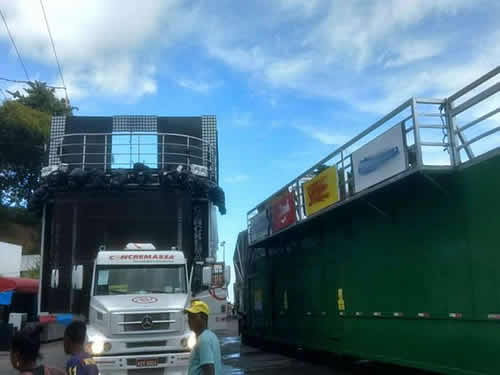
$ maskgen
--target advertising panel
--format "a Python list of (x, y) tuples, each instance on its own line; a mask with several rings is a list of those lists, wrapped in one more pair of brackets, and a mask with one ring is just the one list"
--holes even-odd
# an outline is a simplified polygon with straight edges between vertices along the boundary
[(335, 167), (329, 167), (312, 179), (303, 185), (304, 193), (306, 215), (310, 216), (315, 213), (335, 203), (339, 200), (339, 195), (337, 171)]
[(404, 150), (403, 134), (401, 125), (397, 125), (362, 147), (356, 151), (352, 153), (352, 159), (354, 178), (355, 192), (359, 192), (401, 172), (406, 169), (406, 160)]
[(254, 243), (260, 240), (264, 239), (269, 236), (270, 232), (270, 222), (268, 216), (268, 210), (266, 209), (253, 216), (250, 220), (249, 223), (248, 233), (249, 237), (249, 243)]
[(294, 194), (290, 192), (284, 192), (275, 199), (272, 204), (272, 229), (274, 233), (296, 222), (296, 208), (295, 203)]

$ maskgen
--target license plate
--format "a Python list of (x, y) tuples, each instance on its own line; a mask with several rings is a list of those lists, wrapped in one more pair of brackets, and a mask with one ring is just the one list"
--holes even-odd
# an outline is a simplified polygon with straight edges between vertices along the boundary
[(158, 365), (158, 359), (137, 359), (136, 362), (136, 367), (157, 367)]

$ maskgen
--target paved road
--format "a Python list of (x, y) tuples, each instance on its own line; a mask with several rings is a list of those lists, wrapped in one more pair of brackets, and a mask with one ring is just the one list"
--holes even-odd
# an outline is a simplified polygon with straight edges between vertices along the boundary
[[(245, 374), (276, 375), (293, 375), (298, 374), (323, 375), (330, 374), (341, 375), (364, 374), (405, 374), (422, 375), (422, 372), (365, 363), (357, 364), (338, 364), (322, 365), (296, 359), (279, 354), (264, 352), (258, 349), (242, 345), (238, 336), (236, 336), (235, 325), (230, 330), (217, 332), (220, 338), (224, 365), (224, 375), (241, 375)], [(42, 350), (44, 357), (43, 363), (52, 366), (63, 368), (67, 359), (63, 352), (62, 341), (43, 345)], [(0, 375), (18, 375), (11, 367), (8, 353), (0, 353)], [(143, 375), (147, 375), (146, 369)]]
[[(224, 365), (224, 374), (231, 374), (235, 375), (244, 374), (302, 374), (306, 373), (322, 375), (335, 373), (341, 375), (341, 372), (333, 372), (326, 367), (318, 366), (303, 362), (277, 354), (261, 352), (261, 350), (245, 346), (240, 344), (240, 340), (237, 334), (237, 326), (235, 322), (232, 322), (228, 330), (217, 332), (221, 342), (221, 346)], [(63, 351), (62, 342), (57, 342), (46, 344), (42, 346), (43, 362), (48, 365), (63, 368), (67, 359)], [(8, 353), (0, 353), (0, 374), (4, 375), (19, 375), (11, 367)], [(143, 375), (147, 375), (147, 370), (145, 370)]]
[[(321, 366), (316, 366), (277, 354), (265, 353), (257, 349), (244, 346), (240, 346), (240, 342), (239, 337), (222, 337), (221, 342), (224, 367), (224, 374), (231, 374), (235, 375), (244, 374), (302, 374), (306, 373), (315, 374), (330, 374), (335, 373), (340, 375), (340, 372), (333, 372), (328, 369)], [(44, 345), (42, 351), (44, 355), (43, 363), (52, 366), (63, 368), (67, 357), (64, 355), (61, 342), (57, 342)], [(4, 375), (19, 375), (11, 367), (9, 357), (7, 353), (0, 353), (0, 374)], [(148, 375), (146, 370), (144, 375)]]
[[(43, 363), (52, 366), (57, 367), (64, 368), (67, 358), (63, 352), (62, 340), (58, 342), (56, 342), (43, 345), (41, 352), (43, 356)], [(10, 360), (9, 354), (4, 352), (0, 352), (0, 374), (4, 375), (19, 375), (18, 372), (13, 370), (11, 365)]]

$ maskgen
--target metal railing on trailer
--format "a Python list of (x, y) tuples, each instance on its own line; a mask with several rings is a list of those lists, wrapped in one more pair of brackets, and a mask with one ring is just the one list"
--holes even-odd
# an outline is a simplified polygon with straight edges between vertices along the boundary
[[(253, 245), (284, 231), (322, 212), (307, 215), (305, 207), (304, 184), (312, 179), (326, 167), (335, 167), (338, 174), (340, 200), (328, 207), (332, 209), (362, 196), (419, 170), (436, 169), (451, 169), (475, 159), (480, 155), (500, 149), (500, 127), (491, 119), (500, 112), (500, 81), (500, 65), (494, 69), (449, 97), (444, 99), (411, 98), (294, 179), (264, 201), (248, 212), (247, 217), (249, 234), (252, 232), (252, 219), (270, 207), (271, 202), (285, 192), (293, 194), (296, 210), (296, 216), (293, 224), (271, 233), (265, 238), (252, 239), (249, 235), (249, 241)], [(406, 165), (404, 169), (393, 176), (360, 191), (354, 189), (353, 154), (362, 147), (397, 126), (401, 126), (403, 137), (403, 151)]]
[(57, 155), (61, 163), (68, 165), (69, 169), (80, 168), (84, 170), (99, 169), (109, 173), (114, 169), (132, 169), (135, 163), (141, 163), (149, 167), (153, 170), (163, 170), (176, 169), (179, 165), (189, 170), (193, 166), (202, 166), (207, 168), (208, 177), (216, 181), (217, 152), (214, 145), (199, 138), (187, 135), (171, 133), (133, 132), (120, 132), (116, 133), (71, 133), (56, 137), (56, 144), (59, 144)]

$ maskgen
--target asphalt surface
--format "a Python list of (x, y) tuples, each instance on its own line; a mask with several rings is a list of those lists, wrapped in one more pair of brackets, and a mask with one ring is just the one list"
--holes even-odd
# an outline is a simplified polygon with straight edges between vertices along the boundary
[[(376, 374), (402, 374), (423, 375), (423, 372), (387, 366), (366, 362), (348, 363), (335, 361), (321, 364), (280, 354), (268, 352), (241, 344), (240, 339), (237, 335), (237, 322), (231, 322), (228, 330), (216, 332), (220, 338), (224, 368), (224, 375), (260, 374), (264, 375), (299, 374), (322, 375), (331, 374), (340, 375), (367, 374), (371, 375)], [(42, 345), (43, 364), (55, 367), (64, 368), (67, 357), (63, 352), (62, 341)], [(12, 369), (8, 353), (0, 352), (0, 375), (17, 375), (20, 374)], [(143, 375), (148, 375), (146, 369)]]

